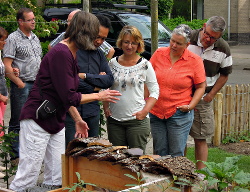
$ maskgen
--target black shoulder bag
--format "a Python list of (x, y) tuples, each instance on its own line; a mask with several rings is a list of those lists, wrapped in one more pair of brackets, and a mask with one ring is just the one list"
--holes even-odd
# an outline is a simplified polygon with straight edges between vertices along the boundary
[(38, 79), (39, 92), (41, 96), (43, 101), (41, 105), (37, 108), (36, 113), (36, 119), (40, 119), (44, 120), (52, 117), (55, 116), (56, 112), (56, 106), (52, 102), (48, 100), (44, 100), (43, 97), (42, 91), (41, 90), (40, 79)]

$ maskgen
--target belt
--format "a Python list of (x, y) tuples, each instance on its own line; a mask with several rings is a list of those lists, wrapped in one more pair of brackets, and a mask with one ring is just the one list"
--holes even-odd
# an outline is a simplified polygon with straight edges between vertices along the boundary
[(24, 83), (34, 83), (34, 81), (24, 81)]

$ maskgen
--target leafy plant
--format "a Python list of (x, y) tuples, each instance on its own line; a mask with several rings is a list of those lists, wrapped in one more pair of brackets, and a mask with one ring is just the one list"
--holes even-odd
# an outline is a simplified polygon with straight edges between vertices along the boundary
[(134, 186), (139, 186), (140, 188), (140, 190), (137, 190), (133, 189), (130, 191), (138, 192), (142, 192), (143, 190), (144, 189), (148, 187), (142, 186), (142, 185), (147, 178), (148, 177), (141, 178), (141, 176), (140, 172), (137, 172), (137, 178), (129, 174), (123, 174), (126, 176), (138, 182), (136, 183), (138, 184), (127, 184), (124, 186), (136, 187)]
[(48, 46), (50, 42), (48, 41), (44, 42), (41, 42), (41, 44), (43, 56), (45, 56), (48, 51)]
[(67, 187), (69, 188), (65, 188), (62, 190), (68, 190), (68, 192), (72, 192), (74, 191), (76, 192), (78, 188), (79, 189), (82, 190), (79, 192), (87, 192), (87, 190), (85, 190), (85, 186), (87, 185), (96, 186), (95, 184), (87, 183), (85, 183), (82, 179), (81, 181), (80, 173), (78, 172), (76, 172), (76, 174), (78, 181), (79, 182), (75, 183), (74, 184), (71, 188)]
[(236, 156), (232, 157), (227, 157), (225, 161), (221, 163), (207, 162), (202, 162), (207, 166), (201, 170), (197, 170), (197, 172), (206, 175), (205, 180), (209, 181), (208, 182), (208, 187), (212, 187), (212, 189), (209, 189), (209, 192), (216, 192), (229, 191), (236, 192), (243, 191), (241, 192), (249, 191), (250, 189), (250, 173), (246, 173), (242, 170), (240, 170), (236, 164), (242, 156)]
[(12, 149), (11, 144), (12, 143), (14, 138), (19, 135), (17, 133), (11, 132), (7, 133), (7, 127), (3, 126), (0, 125), (1, 131), (4, 131), (5, 134), (1, 137), (0, 138), (1, 145), (0, 146), (0, 157), (4, 166), (7, 169), (5, 170), (4, 183), (5, 181), (8, 189), (9, 187), (9, 178), (14, 175), (16, 174), (17, 167), (16, 166), (14, 167), (10, 166), (10, 168), (8, 168), (9, 163), (10, 165), (10, 161), (8, 158), (9, 155), (13, 155), (13, 152), (10, 150)]
[(178, 17), (171, 19), (164, 19), (163, 22), (166, 26), (168, 26), (170, 30), (172, 30), (180, 24), (186, 24), (192, 29), (197, 29), (202, 28), (203, 24), (208, 20), (197, 20), (195, 19), (191, 21), (184, 20), (186, 19), (183, 17), (178, 16)]
[(34, 30), (33, 31), (39, 38), (44, 37), (48, 37), (53, 34), (57, 34), (55, 33), (59, 30), (58, 22), (46, 22), (42, 16), (42, 10), (41, 8), (36, 6), (36, 0), (2, 0), (0, 8), (0, 25), (8, 31), (8, 33), (11, 33), (16, 30), (18, 26), (17, 23), (16, 18), (16, 14), (19, 9), (23, 7), (31, 8), (33, 11), (36, 17), (36, 26)]
[(231, 143), (235, 143), (238, 142), (237, 139), (236, 140), (234, 136), (226, 136), (222, 141), (223, 144)]
[[(171, 13), (173, 5), (173, 0), (159, 0), (158, 3), (158, 15), (159, 19), (167, 18), (165, 17), (170, 13)], [(146, 0), (142, 1), (138, 0), (137, 3), (139, 5), (144, 5), (148, 6), (148, 9), (146, 10), (141, 10), (139, 11), (147, 14), (150, 14), (151, 10), (150, 8), (151, 4), (151, 0)]]
[(102, 102), (99, 102), (100, 108), (100, 114), (99, 129), (99, 135), (102, 137), (106, 131), (106, 129), (104, 127), (106, 123), (104, 112), (103, 107), (101, 106), (103, 106)]

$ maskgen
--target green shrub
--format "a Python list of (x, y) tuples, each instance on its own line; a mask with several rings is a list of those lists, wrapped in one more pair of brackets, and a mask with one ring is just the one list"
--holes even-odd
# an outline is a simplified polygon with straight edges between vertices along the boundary
[[(158, 16), (161, 21), (164, 18), (168, 17), (168, 14), (172, 12), (171, 11), (173, 6), (173, 0), (159, 0), (158, 3)], [(145, 10), (141, 10), (139, 11), (150, 15), (151, 9), (150, 11), (151, 0), (147, 0), (141, 1), (138, 0), (137, 3), (139, 5), (144, 5), (148, 6), (149, 9)]]
[(41, 42), (41, 44), (43, 56), (45, 56), (45, 55), (48, 51), (48, 46), (50, 42), (48, 41), (44, 42)]
[(187, 21), (183, 18), (185, 17), (175, 17), (177, 18), (169, 19), (165, 19), (164, 18), (163, 23), (167, 26), (172, 30), (177, 26), (180, 24), (186, 24), (192, 29), (197, 29), (202, 28), (203, 24), (208, 20), (204, 19), (206, 20), (196, 20), (196, 19), (191, 21)]
[(36, 17), (36, 27), (33, 31), (39, 38), (44, 37), (48, 37), (53, 34), (54, 34), (58, 31), (59, 27), (57, 22), (46, 22), (42, 16), (42, 8), (38, 7), (36, 7), (36, 0), (7, 0), (2, 0), (0, 8), (0, 26), (4, 28), (9, 32), (7, 33), (11, 33), (16, 30), (18, 26), (16, 20), (16, 14), (19, 9), (23, 7), (26, 7), (32, 9)]

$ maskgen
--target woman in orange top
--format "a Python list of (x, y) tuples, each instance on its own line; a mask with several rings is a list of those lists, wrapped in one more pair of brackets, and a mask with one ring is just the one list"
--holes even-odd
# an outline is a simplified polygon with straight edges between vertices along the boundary
[(157, 49), (150, 59), (150, 61), (156, 73), (157, 80), (160, 88), (160, 94), (158, 100), (150, 112), (151, 131), (153, 137), (154, 153), (163, 156), (167, 155), (176, 156), (183, 156), (189, 132), (193, 122), (194, 116), (193, 110), (201, 98), (204, 93), (206, 84), (205, 82), (206, 78), (202, 59), (198, 56), (186, 49), (189, 45), (191, 30), (188, 25), (181, 24), (173, 30), (170, 42), (170, 47), (164, 47)]

